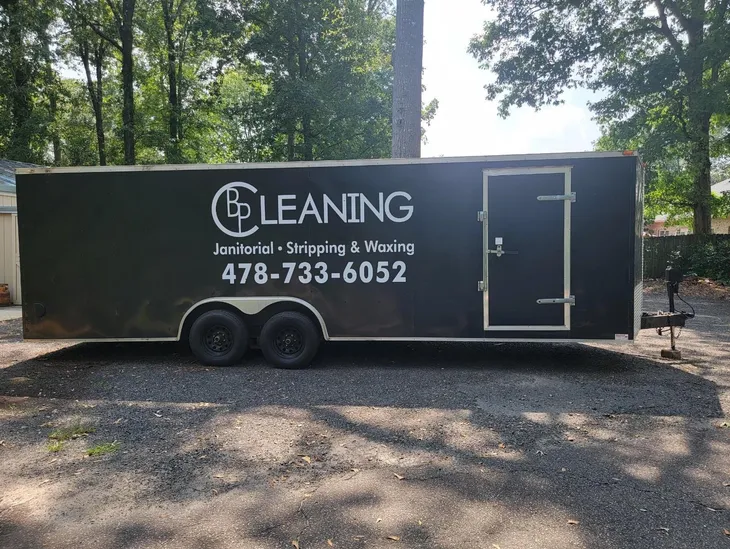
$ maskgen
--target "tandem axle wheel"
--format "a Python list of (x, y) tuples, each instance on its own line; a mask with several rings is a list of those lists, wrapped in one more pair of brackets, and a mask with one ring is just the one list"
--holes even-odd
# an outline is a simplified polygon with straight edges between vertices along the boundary
[[(274, 367), (290, 369), (298, 369), (308, 367), (317, 352), (321, 339), (318, 329), (310, 318), (299, 312), (288, 311), (275, 314), (266, 321), (258, 338), (258, 343), (267, 362)], [(249, 346), (249, 330), (242, 316), (227, 310), (212, 310), (204, 313), (194, 321), (189, 334), (189, 345), (196, 358), (203, 364), (213, 366), (230, 366), (240, 363)]]

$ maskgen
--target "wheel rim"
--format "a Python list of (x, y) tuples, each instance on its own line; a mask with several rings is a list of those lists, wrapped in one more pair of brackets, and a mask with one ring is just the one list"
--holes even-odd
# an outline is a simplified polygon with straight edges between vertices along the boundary
[(219, 354), (223, 354), (229, 351), (233, 345), (233, 337), (231, 331), (226, 327), (219, 324), (208, 329), (204, 336), (204, 344), (209, 351)]
[(304, 346), (303, 338), (300, 332), (296, 329), (292, 327), (288, 327), (281, 330), (276, 334), (275, 341), (275, 348), (280, 355), (286, 357), (291, 357), (300, 353)]

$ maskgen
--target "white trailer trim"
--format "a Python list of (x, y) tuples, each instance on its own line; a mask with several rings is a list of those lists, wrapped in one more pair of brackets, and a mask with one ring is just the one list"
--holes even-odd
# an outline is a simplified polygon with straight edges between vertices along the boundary
[(109, 166), (65, 167), (42, 167), (20, 168), (16, 169), (16, 174), (84, 173), (167, 171), (233, 170), (256, 169), (363, 166), (380, 166), (426, 164), (527, 161), (557, 161), (596, 158), (610, 158), (626, 156), (638, 156), (636, 152), (608, 151), (582, 151), (584, 152), (564, 153), (530, 154), (481, 156), (449, 157), (436, 157), (412, 159), (387, 159), (287, 162), (245, 163), (231, 164), (202, 164)]
[[(467, 343), (511, 343), (559, 343), (563, 344), (572, 343), (597, 343), (615, 345), (634, 345), (636, 341), (628, 339), (621, 340), (611, 339), (569, 339), (539, 338), (451, 338), (425, 337), (328, 337), (324, 339), (329, 342), (364, 342), (368, 341), (379, 342), (444, 342)], [(56, 338), (50, 339), (46, 338), (40, 339), (43, 341), (65, 343), (147, 343), (180, 342), (180, 337), (163, 337), (159, 338), (103, 338), (67, 339)], [(39, 340), (32, 338), (24, 338), (28, 340)]]
[(332, 337), (327, 341), (336, 342), (381, 341), (386, 342), (445, 342), (474, 343), (508, 343), (512, 342), (519, 343), (596, 343), (618, 345), (635, 344), (635, 340), (597, 339), (577, 339), (555, 338), (449, 338), (427, 337)]
[(269, 297), (217, 297), (205, 299), (196, 303), (188, 309), (181, 319), (176, 340), (181, 340), (183, 327), (189, 315), (195, 311), (200, 306), (210, 303), (224, 303), (233, 306), (245, 314), (250, 315), (255, 315), (271, 305), (282, 302), (286, 302), (295, 303), (303, 306), (313, 313), (319, 322), (324, 337), (327, 341), (329, 337), (325, 321), (317, 309), (307, 302), (299, 298), (282, 296), (273, 296)]

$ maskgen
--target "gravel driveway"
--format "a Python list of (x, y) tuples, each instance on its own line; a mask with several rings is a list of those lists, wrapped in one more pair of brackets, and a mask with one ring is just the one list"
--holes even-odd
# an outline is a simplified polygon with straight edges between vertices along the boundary
[[(694, 302), (699, 315), (678, 341), (685, 360), (671, 363), (658, 357), (667, 340), (647, 330), (634, 346), (402, 344), (332, 344), (325, 347), (314, 367), (304, 371), (273, 370), (253, 351), (244, 368), (199, 367), (187, 353), (174, 345), (22, 343), (18, 321), (0, 323), (0, 548), (52, 548), (380, 548), (730, 548), (730, 301)], [(661, 307), (661, 300), (652, 298), (647, 306)]]

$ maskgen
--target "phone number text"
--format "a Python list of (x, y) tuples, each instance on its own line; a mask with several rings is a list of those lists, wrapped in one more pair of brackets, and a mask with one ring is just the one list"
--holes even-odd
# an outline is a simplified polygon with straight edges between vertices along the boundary
[(295, 281), (305, 284), (313, 282), (324, 284), (331, 280), (341, 280), (349, 284), (359, 282), (368, 283), (372, 282), (379, 283), (406, 283), (406, 264), (402, 261), (396, 261), (391, 264), (387, 261), (380, 261), (376, 262), (364, 261), (358, 264), (350, 260), (342, 271), (330, 271), (327, 263), (323, 262), (312, 263), (306, 262), (282, 262), (280, 271), (270, 271), (266, 263), (231, 263), (227, 264), (222, 274), (222, 279), (232, 284), (264, 284), (272, 280), (282, 280), (286, 284)]

